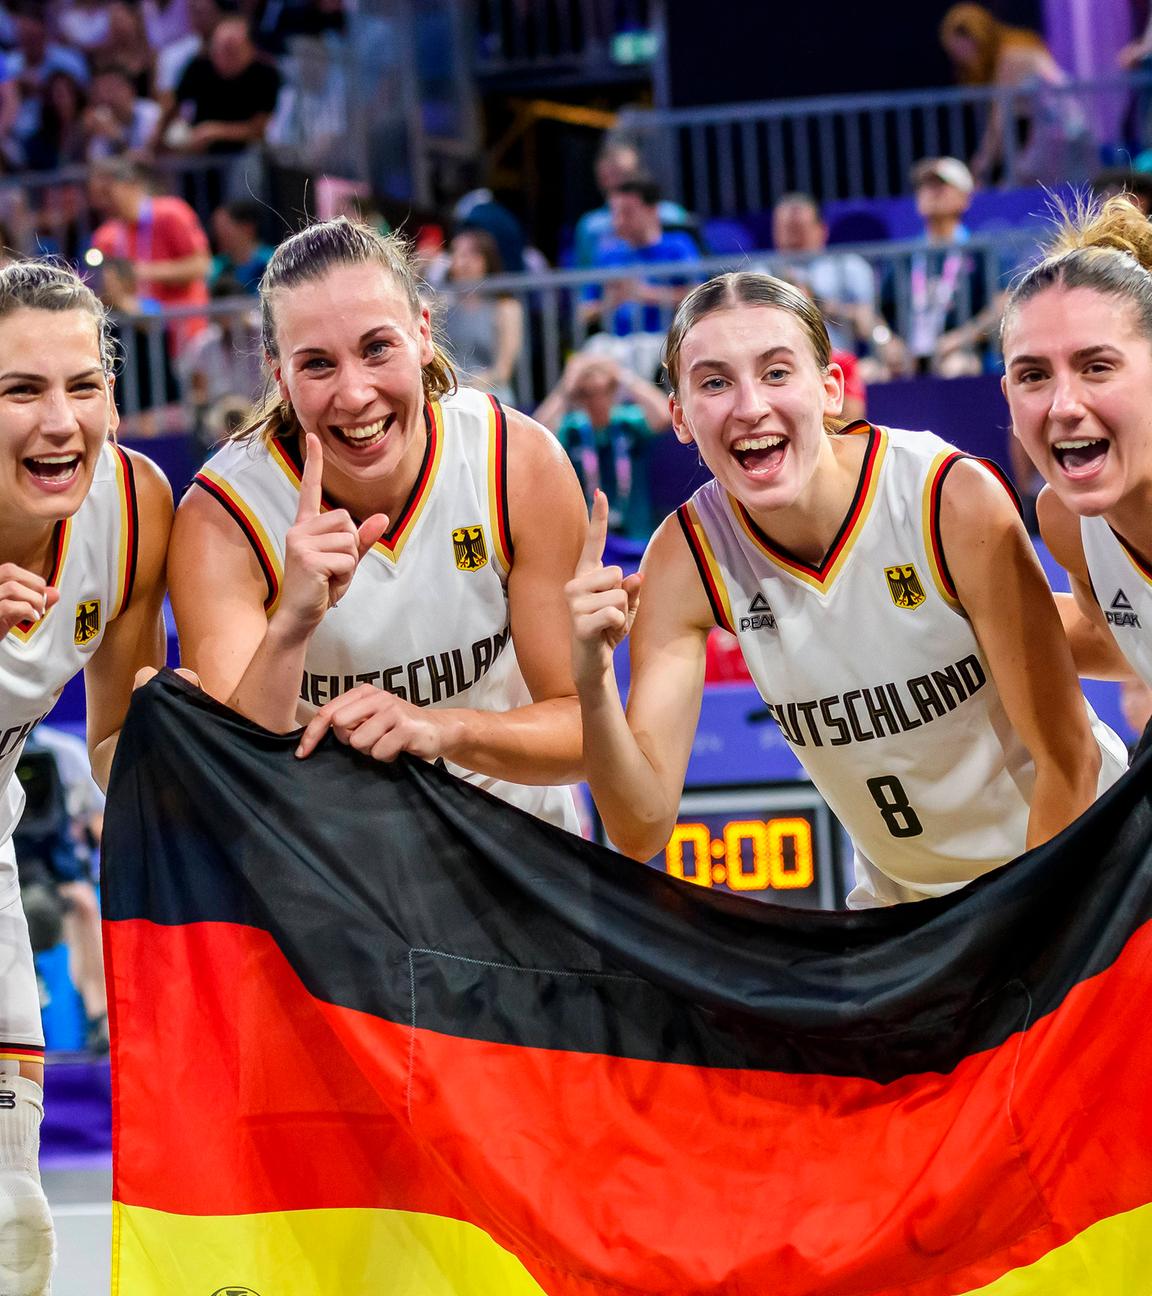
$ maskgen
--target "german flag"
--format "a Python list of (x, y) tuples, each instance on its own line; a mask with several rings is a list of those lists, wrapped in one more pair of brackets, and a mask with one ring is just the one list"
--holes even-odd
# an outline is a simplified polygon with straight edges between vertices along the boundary
[(1136, 1296), (1152, 1286), (1152, 821), (1148, 758), (1057, 841), (947, 899), (852, 915), (784, 909), (679, 883), (549, 827), (420, 761), (381, 767), (329, 740), (305, 763), (293, 758), (294, 739), (262, 732), (169, 674), (137, 692), (118, 750), (106, 832), (106, 934), (114, 1023), (115, 1232), (113, 1292), (121, 1296), (540, 1296), (956, 1296)]

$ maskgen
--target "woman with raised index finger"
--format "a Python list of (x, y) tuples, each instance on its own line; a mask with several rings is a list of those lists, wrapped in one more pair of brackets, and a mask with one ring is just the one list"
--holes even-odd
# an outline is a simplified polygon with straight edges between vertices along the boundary
[(581, 777), (581, 733), (568, 652), (563, 583), (574, 567), (587, 526), (578, 485), (562, 450), (542, 427), (488, 395), (456, 386), (451, 367), (436, 344), (401, 242), (343, 218), (311, 225), (279, 245), (261, 284), (263, 343), (277, 390), (262, 414), (207, 463), (177, 511), (170, 566), (172, 597), (184, 656), (209, 692), (265, 727), (282, 733), (306, 723), (298, 754), (305, 757), (328, 729), (356, 749), (387, 761), (403, 751), (432, 760), (540, 817), (576, 830), (570, 784)]
[[(681, 441), (694, 444), (714, 477), (656, 531), (636, 581), (600, 564), (606, 504), (598, 499), (588, 542), (568, 590), (589, 783), (610, 838), (629, 855), (647, 859), (665, 844), (675, 819), (702, 694), (707, 635), (716, 622), (734, 633), (774, 721), (854, 841), (856, 885), (847, 901), (858, 908), (946, 894), (1058, 833), (1125, 768), (1123, 744), (1093, 717), (1080, 692), (1059, 617), (1013, 500), (996, 473), (931, 434), (838, 422), (843, 386), (822, 318), (809, 299), (788, 284), (764, 275), (738, 272), (693, 289), (676, 314), (666, 347), (674, 430)], [(632, 687), (625, 713), (611, 671), (611, 650), (631, 631)]]

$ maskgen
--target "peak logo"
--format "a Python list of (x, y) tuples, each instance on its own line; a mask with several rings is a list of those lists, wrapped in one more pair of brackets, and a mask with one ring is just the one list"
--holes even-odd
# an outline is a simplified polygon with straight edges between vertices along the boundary
[(1130, 601), (1122, 589), (1118, 589), (1108, 608), (1104, 614), (1109, 625), (1121, 628), (1127, 627), (1141, 629), (1140, 616), (1134, 611)]
[(739, 631), (776, 630), (777, 622), (769, 604), (761, 592), (757, 592), (750, 602), (747, 613), (740, 618), (739, 625)]
[(230, 1286), (217, 1289), (211, 1296), (260, 1296), (255, 1290), (245, 1286), (239, 1287)]

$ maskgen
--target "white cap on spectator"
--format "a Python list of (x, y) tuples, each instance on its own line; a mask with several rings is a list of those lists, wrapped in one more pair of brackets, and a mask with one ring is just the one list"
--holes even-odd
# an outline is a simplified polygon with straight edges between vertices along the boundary
[(912, 188), (916, 189), (927, 180), (933, 178), (966, 193), (974, 192), (975, 184), (972, 174), (967, 165), (959, 159), (951, 156), (944, 156), (935, 158), (928, 158), (916, 163), (912, 170), (911, 179)]

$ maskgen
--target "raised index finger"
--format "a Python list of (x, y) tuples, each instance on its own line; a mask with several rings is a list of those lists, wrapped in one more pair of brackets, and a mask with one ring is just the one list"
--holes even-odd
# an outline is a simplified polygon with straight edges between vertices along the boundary
[(300, 493), (296, 522), (301, 522), (311, 518), (318, 517), (321, 511), (323, 464), (323, 450), (319, 437), (309, 432), (306, 437), (304, 466), (301, 478)]
[(607, 497), (603, 491), (596, 490), (590, 514), (589, 527), (583, 549), (577, 565), (577, 573), (584, 572), (601, 566), (606, 543), (609, 511)]

